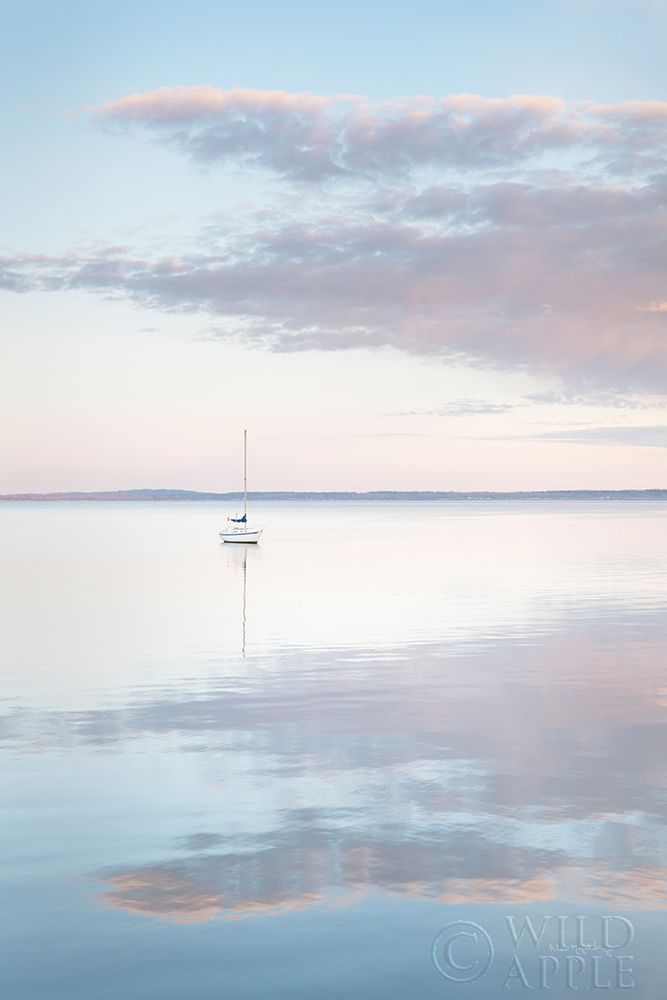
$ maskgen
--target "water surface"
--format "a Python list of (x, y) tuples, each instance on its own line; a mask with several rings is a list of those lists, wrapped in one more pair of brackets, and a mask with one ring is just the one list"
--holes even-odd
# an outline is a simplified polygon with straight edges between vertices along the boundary
[[(548, 984), (556, 995), (601, 988), (647, 1000), (663, 995), (666, 888), (664, 751), (667, 713), (667, 504), (634, 502), (257, 503), (254, 513), (267, 527), (261, 547), (220, 546), (215, 533), (227, 512), (214, 503), (0, 503), (2, 562), (2, 687), (0, 707), (4, 926), (0, 981), (11, 1000), (274, 998), (491, 998)], [(512, 938), (527, 916), (542, 934), (538, 944)]]

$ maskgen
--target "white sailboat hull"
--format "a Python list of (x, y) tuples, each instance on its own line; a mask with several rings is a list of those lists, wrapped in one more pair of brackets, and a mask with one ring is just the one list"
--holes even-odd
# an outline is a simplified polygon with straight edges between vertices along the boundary
[(254, 527), (243, 525), (244, 526), (232, 527), (221, 530), (219, 533), (220, 540), (227, 543), (237, 543), (254, 544), (258, 543), (263, 530), (263, 526)]

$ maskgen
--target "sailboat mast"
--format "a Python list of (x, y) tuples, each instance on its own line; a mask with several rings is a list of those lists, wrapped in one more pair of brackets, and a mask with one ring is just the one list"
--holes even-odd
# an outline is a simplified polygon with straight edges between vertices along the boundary
[(247, 517), (247, 429), (244, 429), (244, 516)]

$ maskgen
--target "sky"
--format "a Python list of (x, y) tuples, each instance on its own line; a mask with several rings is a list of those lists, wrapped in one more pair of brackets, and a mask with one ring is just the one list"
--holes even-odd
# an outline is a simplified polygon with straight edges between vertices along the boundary
[(664, 52), (667, 0), (521, 0), (301, 2), (61, 1), (2, 0), (3, 221), (0, 230), (0, 493), (135, 488), (238, 489), (242, 428), (249, 428), (251, 490), (477, 490), (667, 487), (667, 100)]

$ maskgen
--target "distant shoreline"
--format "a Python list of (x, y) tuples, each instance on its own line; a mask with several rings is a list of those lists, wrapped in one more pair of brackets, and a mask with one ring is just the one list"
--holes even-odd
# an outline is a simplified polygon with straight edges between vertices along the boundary
[[(356, 492), (347, 491), (313, 492), (271, 491), (248, 493), (248, 499), (255, 501), (406, 501), (429, 501), (436, 500), (453, 501), (534, 500), (667, 500), (667, 489), (647, 489), (643, 490), (570, 490), (548, 491), (380, 491)], [(244, 494), (237, 492), (218, 493), (172, 489), (134, 489), (115, 491), (36, 493), (27, 493), (0, 495), (0, 501), (26, 502), (37, 501), (81, 501), (85, 502), (106, 501), (126, 502), (131, 501), (240, 501)]]

